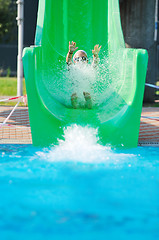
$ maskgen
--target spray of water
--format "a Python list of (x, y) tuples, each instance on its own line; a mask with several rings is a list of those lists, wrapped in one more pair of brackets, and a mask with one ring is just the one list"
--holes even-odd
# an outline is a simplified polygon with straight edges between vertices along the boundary
[[(49, 93), (53, 97), (66, 106), (71, 107), (71, 95), (76, 92), (80, 102), (84, 101), (83, 92), (90, 92), (94, 105), (100, 105), (104, 102), (112, 98), (114, 99), (114, 93), (121, 91), (122, 85), (124, 79), (122, 78), (123, 60), (120, 53), (115, 53), (111, 52), (109, 55), (104, 52), (101, 54), (100, 61), (97, 67), (94, 68), (91, 63), (92, 59), (89, 59), (89, 63), (73, 64), (68, 67), (64, 61), (59, 60), (58, 64), (53, 64), (52, 60), (47, 62), (48, 66), (42, 70), (42, 82)], [(117, 93), (115, 102), (123, 101)]]
[[(79, 101), (84, 101), (83, 91), (90, 93), (94, 105), (98, 106), (99, 111), (98, 118), (101, 122), (112, 117), (122, 109), (126, 104), (125, 99), (127, 99), (132, 85), (129, 78), (124, 79), (125, 73), (124, 65), (122, 65), (123, 61), (121, 54), (111, 52), (109, 55), (104, 53), (104, 57), (101, 60), (97, 68), (93, 68), (91, 64), (72, 65), (70, 71), (67, 67), (64, 61), (59, 60), (59, 65), (53, 64), (51, 58), (46, 69), (42, 69), (43, 76), (41, 83), (41, 89), (46, 89), (52, 97), (65, 105), (65, 106), (72, 107), (71, 98), (72, 93), (76, 92), (79, 99)], [(96, 163), (105, 162), (109, 160), (118, 161), (119, 158), (118, 154), (112, 151), (110, 146), (101, 146), (98, 142), (98, 130), (87, 126), (85, 127), (74, 125), (64, 129), (64, 140), (59, 140), (59, 145), (52, 148), (53, 149), (37, 153), (41, 158), (51, 161), (72, 161), (88, 163)], [(45, 103), (46, 105), (52, 101), (47, 99), (47, 94), (44, 94), (43, 101), (46, 95)], [(127, 156), (127, 154), (120, 153), (120, 158)], [(126, 85), (129, 89), (125, 88), (124, 81), (128, 81)], [(129, 70), (127, 65), (126, 71)], [(49, 110), (51, 107), (49, 104)]]
[(134, 157), (134, 155), (132, 154), (116, 153), (113, 149), (112, 151), (111, 146), (103, 146), (98, 143), (98, 129), (95, 129), (88, 126), (85, 127), (79, 126), (75, 124), (64, 129), (64, 140), (59, 140), (59, 145), (55, 146), (50, 149), (46, 149), (42, 152), (37, 152), (37, 155), (42, 159), (49, 161), (63, 161), (87, 163), (92, 164), (105, 163), (109, 161), (114, 162), (112, 163), (116, 164), (122, 159), (127, 159), (127, 157)]

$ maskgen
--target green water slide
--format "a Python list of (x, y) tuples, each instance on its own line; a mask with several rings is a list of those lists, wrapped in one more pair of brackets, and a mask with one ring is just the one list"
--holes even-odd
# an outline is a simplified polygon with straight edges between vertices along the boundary
[[(146, 50), (140, 49), (129, 49), (125, 47), (121, 26), (119, 6), (118, 0), (39, 0), (39, 4), (37, 24), (35, 41), (35, 45), (24, 49), (23, 58), (24, 71), (28, 98), (29, 114), (32, 135), (33, 145), (42, 147), (57, 143), (58, 139), (62, 139), (64, 128), (73, 124), (98, 128), (99, 142), (104, 145), (109, 144), (115, 147), (123, 146), (127, 148), (137, 146), (144, 90), (148, 56)], [(69, 41), (75, 41), (78, 47), (86, 51), (89, 59), (87, 73), (87, 79), (79, 85), (80, 79), (75, 89), (70, 71), (67, 70), (66, 57), (68, 51)], [(95, 44), (101, 45), (100, 58), (99, 66), (95, 69), (91, 71), (92, 51)], [(82, 106), (82, 96), (83, 91), (88, 91), (86, 87), (90, 87), (90, 92), (93, 103), (92, 109), (88, 109)], [(71, 95), (75, 90), (81, 103), (81, 107), (74, 109), (71, 104)], [(77, 78), (74, 74), (73, 78)]]

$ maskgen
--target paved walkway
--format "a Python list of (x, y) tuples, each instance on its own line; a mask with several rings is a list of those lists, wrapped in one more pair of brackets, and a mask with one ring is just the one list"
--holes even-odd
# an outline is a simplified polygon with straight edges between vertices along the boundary
[[(12, 143), (17, 144), (15, 143), (19, 144), (23, 143), (24, 144), (30, 144), (32, 143), (30, 126), (28, 112), (28, 108), (26, 107), (18, 107), (14, 112), (6, 123), (6, 125), (0, 126), (0, 143), (3, 143), (10, 144)], [(12, 111), (13, 107), (7, 106), (0, 106), (0, 123), (3, 123), (10, 113)]]
[[(0, 126), (0, 144), (31, 144), (32, 142), (31, 137), (31, 133), (28, 114), (28, 108), (26, 107), (18, 107), (13, 114), (6, 123), (8, 124), (6, 125)], [(140, 128), (139, 141), (139, 145), (152, 145), (159, 146), (159, 108), (143, 108), (141, 119)], [(7, 118), (11, 111), (12, 111), (13, 107), (7, 106), (0, 106), (0, 123), (4, 123), (2, 122)]]
[(139, 141), (139, 145), (158, 145), (159, 147), (159, 108), (154, 107), (154, 108), (149, 107), (147, 108), (143, 108), (142, 111), (140, 126)]

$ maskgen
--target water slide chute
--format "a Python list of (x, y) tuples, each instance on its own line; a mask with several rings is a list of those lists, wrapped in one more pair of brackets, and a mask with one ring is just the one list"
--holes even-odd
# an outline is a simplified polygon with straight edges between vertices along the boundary
[[(74, 1), (68, 0), (39, 0), (39, 5), (35, 41), (35, 45), (24, 49), (23, 54), (23, 61), (28, 99), (29, 115), (32, 135), (33, 145), (42, 147), (57, 143), (63, 136), (63, 128), (75, 124), (98, 128), (99, 142), (105, 145), (109, 144), (113, 146), (136, 147), (138, 142), (140, 120), (144, 90), (148, 56), (146, 50), (140, 49), (129, 49), (125, 47), (121, 25), (118, 0), (78, 0)], [(92, 79), (91, 88), (91, 94), (93, 101), (93, 109), (88, 109), (83, 107), (76, 109), (72, 108), (71, 103), (71, 94), (75, 91), (72, 86), (72, 81), (66, 65), (66, 57), (68, 50), (68, 42), (74, 40), (79, 48), (85, 50), (88, 54), (88, 58), (91, 59), (92, 55), (91, 49), (97, 44), (102, 45), (100, 53), (100, 62), (98, 68), (90, 72), (88, 83)], [(86, 90), (84, 85), (78, 86), (77, 93), (82, 96), (82, 91)]]

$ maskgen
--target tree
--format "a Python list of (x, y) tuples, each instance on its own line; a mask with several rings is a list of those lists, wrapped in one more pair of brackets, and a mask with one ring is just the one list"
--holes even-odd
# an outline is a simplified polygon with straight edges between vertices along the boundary
[(16, 20), (16, 1), (12, 0), (0, 0), (0, 42), (8, 42), (14, 39), (15, 34)]

